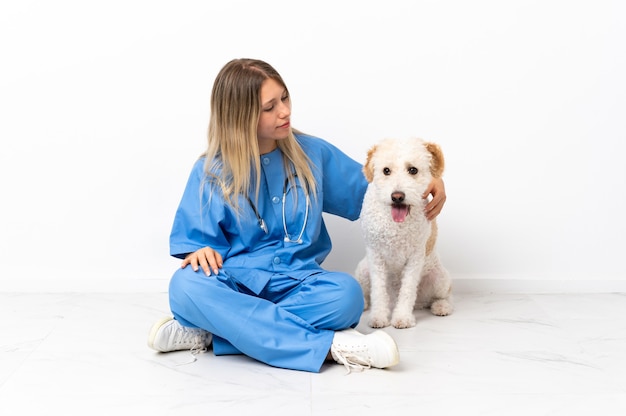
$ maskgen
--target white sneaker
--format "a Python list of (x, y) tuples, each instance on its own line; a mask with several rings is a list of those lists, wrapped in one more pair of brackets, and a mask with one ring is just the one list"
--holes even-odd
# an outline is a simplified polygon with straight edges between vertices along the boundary
[(206, 351), (212, 340), (212, 334), (202, 329), (181, 326), (180, 323), (171, 317), (167, 317), (160, 320), (152, 326), (148, 338), (148, 346), (153, 349), (160, 352), (167, 352), (183, 350), (190, 350), (194, 355), (200, 352)]
[(354, 369), (359, 371), (365, 369), (373, 367), (378, 368), (385, 368), (393, 366), (399, 363), (399, 352), (396, 344), (392, 337), (385, 332), (381, 330), (365, 335), (353, 329), (349, 329), (335, 332), (334, 338), (331, 347), (331, 354), (334, 360), (346, 367), (349, 372)]

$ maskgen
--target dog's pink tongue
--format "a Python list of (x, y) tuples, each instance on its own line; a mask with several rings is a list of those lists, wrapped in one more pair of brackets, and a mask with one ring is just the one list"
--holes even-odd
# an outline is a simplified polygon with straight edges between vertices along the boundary
[(408, 213), (408, 205), (404, 205), (398, 204), (396, 205), (392, 205), (391, 212), (392, 210), (392, 217), (395, 222), (404, 222), (405, 219)]

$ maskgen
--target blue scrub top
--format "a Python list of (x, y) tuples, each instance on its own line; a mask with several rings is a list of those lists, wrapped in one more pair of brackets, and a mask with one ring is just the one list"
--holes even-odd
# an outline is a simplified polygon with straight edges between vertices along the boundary
[[(227, 205), (219, 188), (205, 180), (204, 158), (199, 159), (193, 167), (175, 217), (170, 237), (170, 255), (182, 259), (189, 253), (208, 246), (219, 252), (225, 262), (221, 271), (258, 295), (271, 277), (277, 273), (301, 279), (321, 269), (321, 264), (331, 250), (332, 244), (323, 219), (322, 212), (333, 214), (353, 221), (359, 217), (367, 182), (362, 172), (362, 165), (350, 158), (333, 145), (317, 137), (299, 134), (295, 137), (312, 163), (312, 170), (317, 182), (317, 198), (311, 196), (308, 216), (301, 243), (285, 241), (284, 224), (292, 239), (296, 239), (303, 227), (305, 215), (305, 198), (299, 183), (285, 185), (286, 172), (284, 168), (282, 151), (278, 149), (261, 156), (261, 187), (258, 201), (254, 203), (254, 194), (249, 196), (267, 225), (268, 233), (261, 229), (253, 209), (244, 196), (239, 199), (241, 215)], [(283, 194), (285, 190), (286, 195), (283, 221)], [(291, 196), (298, 191), (297, 201)]]

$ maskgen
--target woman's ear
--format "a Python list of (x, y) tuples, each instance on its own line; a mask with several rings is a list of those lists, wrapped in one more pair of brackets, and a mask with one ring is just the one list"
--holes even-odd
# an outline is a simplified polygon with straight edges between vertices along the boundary
[(373, 156), (376, 151), (377, 147), (375, 144), (374, 146), (370, 148), (367, 154), (367, 157), (365, 165), (363, 167), (363, 172), (368, 183), (372, 183), (374, 174), (374, 169), (372, 159)]
[(442, 151), (439, 145), (430, 142), (426, 142), (425, 145), (426, 149), (431, 153), (432, 157), (430, 167), (431, 172), (432, 176), (438, 178), (443, 175), (444, 167), (444, 159)]

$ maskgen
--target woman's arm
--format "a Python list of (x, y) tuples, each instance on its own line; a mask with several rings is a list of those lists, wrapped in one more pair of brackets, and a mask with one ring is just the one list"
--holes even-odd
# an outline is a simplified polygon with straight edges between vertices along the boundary
[(196, 272), (200, 266), (206, 274), (210, 275), (212, 270), (217, 273), (217, 269), (222, 266), (223, 260), (230, 247), (227, 239), (223, 232), (221, 225), (225, 219), (224, 201), (217, 193), (211, 197), (211, 187), (204, 179), (203, 160), (198, 160), (194, 166), (190, 175), (175, 216), (170, 236), (170, 254), (182, 260), (181, 268), (190, 265)]

